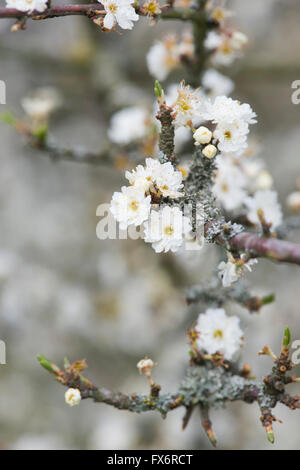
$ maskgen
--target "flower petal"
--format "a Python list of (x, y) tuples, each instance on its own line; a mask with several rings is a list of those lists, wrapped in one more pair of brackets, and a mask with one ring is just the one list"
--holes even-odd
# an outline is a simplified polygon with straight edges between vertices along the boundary
[(113, 14), (111, 13), (107, 13), (104, 19), (104, 23), (103, 23), (105, 28), (107, 29), (111, 29), (115, 24), (115, 18)]

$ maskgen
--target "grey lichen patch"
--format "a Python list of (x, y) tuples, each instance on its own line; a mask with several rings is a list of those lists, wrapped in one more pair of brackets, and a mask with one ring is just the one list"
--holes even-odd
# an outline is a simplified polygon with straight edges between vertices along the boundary
[(223, 407), (227, 401), (243, 400), (249, 402), (254, 401), (256, 397), (258, 385), (256, 381), (247, 380), (239, 375), (235, 375), (221, 367), (218, 368), (214, 367), (210, 369), (203, 366), (193, 366), (188, 369), (187, 374), (180, 387), (179, 390), (184, 396), (184, 405), (188, 407), (192, 405), (201, 404), (205, 406), (217, 408)]
[(168, 156), (162, 151), (160, 150), (158, 154), (158, 159), (161, 164), (167, 163), (169, 160)]
[(193, 160), (188, 177), (185, 183), (185, 203), (192, 203), (192, 205), (201, 205), (203, 212), (203, 224), (205, 228), (205, 237), (207, 241), (212, 243), (221, 235), (224, 244), (237, 234), (243, 231), (243, 227), (237, 224), (231, 224), (231, 222), (226, 222), (216, 202), (212, 189), (217, 168), (215, 159), (209, 159), (203, 156), (200, 146), (194, 153)]
[(188, 304), (200, 302), (209, 306), (220, 307), (232, 300), (245, 308), (247, 308), (250, 313), (259, 312), (262, 307), (274, 301), (274, 295), (272, 294), (262, 297), (255, 296), (250, 292), (248, 284), (245, 280), (239, 280), (230, 287), (223, 287), (222, 283), (219, 277), (215, 276), (209, 282), (199, 285), (195, 285), (190, 288), (187, 293), (186, 298)]

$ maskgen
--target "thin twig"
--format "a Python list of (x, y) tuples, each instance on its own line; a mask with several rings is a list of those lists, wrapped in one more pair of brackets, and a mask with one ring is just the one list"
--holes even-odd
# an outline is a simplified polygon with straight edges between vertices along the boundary
[[(0, 8), (0, 18), (21, 18), (26, 17), (35, 20), (43, 20), (60, 17), (71, 16), (85, 16), (90, 17), (107, 15), (101, 3), (97, 3), (95, 4), (69, 5), (57, 6), (53, 6), (42, 12), (35, 11), (31, 12), (23, 12), (13, 8)], [(158, 17), (169, 19), (180, 19), (184, 21), (187, 20), (192, 21), (193, 15), (190, 10), (171, 10), (171, 5), (167, 4), (160, 7), (161, 13)], [(140, 16), (146, 16), (147, 14), (142, 11), (140, 7), (137, 7), (136, 10)]]
[(191, 365), (188, 370), (185, 377), (175, 393), (161, 393), (157, 396), (133, 393), (127, 394), (112, 391), (96, 386), (81, 374), (87, 365), (85, 361), (77, 361), (71, 364), (66, 360), (64, 369), (62, 369), (42, 355), (37, 356), (41, 366), (54, 375), (59, 382), (66, 387), (79, 389), (82, 399), (92, 398), (96, 403), (104, 403), (119, 409), (139, 413), (149, 411), (158, 411), (164, 418), (169, 411), (182, 406), (186, 408), (187, 412), (184, 419), (184, 425), (186, 425), (190, 417), (192, 409), (197, 405), (200, 407), (203, 427), (213, 445), (217, 444), (208, 414), (209, 408), (222, 406), (231, 401), (243, 401), (249, 404), (257, 402), (262, 412), (261, 421), (266, 430), (269, 441), (274, 442), (272, 423), (275, 419), (270, 413), (270, 409), (275, 407), (278, 402), (283, 404), (293, 410), (300, 408), (300, 396), (290, 396), (285, 390), (287, 384), (293, 383), (293, 378), (286, 374), (293, 368), (289, 354), (291, 342), (290, 332), (287, 327), (284, 333), (279, 360), (275, 358), (275, 363), (270, 374), (261, 381), (246, 378), (243, 371), (235, 371), (220, 365), (207, 364), (201, 365), (197, 363), (197, 358), (191, 361)]

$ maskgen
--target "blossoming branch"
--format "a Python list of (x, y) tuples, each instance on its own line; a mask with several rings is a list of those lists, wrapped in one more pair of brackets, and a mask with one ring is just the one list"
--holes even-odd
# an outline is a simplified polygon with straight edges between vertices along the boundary
[[(254, 271), (260, 257), (278, 261), (300, 264), (300, 245), (279, 239), (277, 235), (284, 226), (283, 213), (271, 174), (260, 154), (260, 149), (253, 137), (253, 125), (261, 123), (251, 105), (232, 98), (235, 83), (222, 72), (242, 56), (248, 41), (246, 34), (226, 24), (232, 14), (221, 0), (206, 0), (186, 1), (183, 8), (179, 0), (161, 6), (156, 0), (148, 0), (142, 6), (131, 0), (105, 0), (100, 4), (83, 5), (49, 6), (46, 0), (7, 0), (7, 9), (0, 9), (0, 18), (19, 18), (13, 30), (23, 29), (27, 17), (41, 20), (58, 16), (77, 15), (87, 16), (104, 31), (112, 32), (119, 28), (131, 31), (141, 16), (148, 16), (152, 25), (159, 18), (180, 20), (185, 24), (177, 33), (170, 32), (157, 39), (145, 57), (149, 73), (155, 80), (155, 99), (125, 107), (121, 105), (111, 115), (107, 130), (107, 147), (98, 160), (78, 151), (61, 148), (49, 138), (50, 117), (61, 104), (56, 94), (45, 89), (23, 99), (24, 119), (7, 114), (4, 119), (28, 140), (31, 145), (59, 158), (82, 162), (115, 163), (114, 149), (119, 149), (127, 157), (124, 183), (111, 192), (110, 213), (124, 231), (129, 227), (138, 227), (144, 241), (154, 249), (153, 256), (163, 256), (168, 251), (179, 257), (187, 244), (200, 251), (206, 243), (218, 244), (223, 248), (222, 255), (216, 264), (214, 274), (207, 286), (193, 286), (187, 297), (188, 303), (202, 302), (206, 308), (199, 307), (197, 318), (188, 332), (190, 366), (182, 382), (174, 393), (161, 393), (161, 386), (154, 381), (152, 374), (153, 360), (145, 356), (136, 366), (146, 376), (150, 393), (125, 395), (97, 387), (83, 376), (84, 360), (71, 364), (66, 359), (64, 371), (43, 356), (39, 356), (40, 364), (68, 388), (64, 399), (72, 408), (86, 398), (122, 409), (138, 412), (156, 410), (163, 416), (177, 407), (184, 407), (183, 428), (187, 425), (193, 409), (200, 408), (203, 427), (212, 444), (217, 444), (209, 417), (209, 410), (235, 400), (258, 404), (261, 414), (260, 419), (270, 443), (274, 442), (273, 424), (276, 420), (271, 411), (278, 402), (292, 409), (300, 408), (299, 397), (286, 393), (286, 386), (300, 380), (287, 374), (293, 367), (289, 352), (291, 337), (289, 328), (285, 329), (280, 355), (275, 355), (267, 345), (259, 353), (272, 357), (274, 365), (271, 373), (262, 380), (254, 380), (249, 366), (239, 367), (238, 362), (243, 345), (249, 339), (239, 318), (231, 313), (231, 303), (235, 302), (253, 312), (274, 301), (274, 294), (261, 297), (251, 295), (241, 278)], [(290, 207), (299, 211), (299, 195), (294, 191), (287, 200)], [(182, 81), (173, 80), (173, 72), (181, 73)]]

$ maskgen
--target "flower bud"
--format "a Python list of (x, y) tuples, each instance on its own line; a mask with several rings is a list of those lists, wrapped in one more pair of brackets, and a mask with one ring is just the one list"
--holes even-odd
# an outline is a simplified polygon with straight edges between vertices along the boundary
[(240, 49), (247, 44), (248, 40), (247, 36), (243, 33), (238, 31), (234, 31), (231, 38), (231, 45), (236, 49)]
[(79, 389), (69, 388), (65, 393), (65, 401), (68, 405), (72, 407), (78, 405), (80, 405), (79, 404), (81, 400), (81, 394)]
[(257, 189), (264, 190), (269, 189), (272, 187), (273, 183), (273, 179), (270, 173), (266, 170), (261, 170), (263, 171), (260, 171), (257, 177)]
[(203, 155), (207, 158), (211, 159), (214, 158), (217, 152), (217, 148), (213, 145), (209, 144), (202, 150)]
[(212, 138), (212, 132), (207, 128), (203, 126), (201, 126), (194, 132), (193, 137), (195, 141), (195, 145), (197, 146), (201, 144), (209, 144)]
[(294, 211), (300, 211), (300, 191), (295, 191), (289, 195), (287, 199), (287, 203), (288, 207)]
[(140, 373), (144, 373), (147, 376), (151, 375), (151, 372), (154, 365), (154, 362), (150, 359), (146, 358), (141, 360), (140, 360), (137, 365), (138, 370), (139, 368)]

